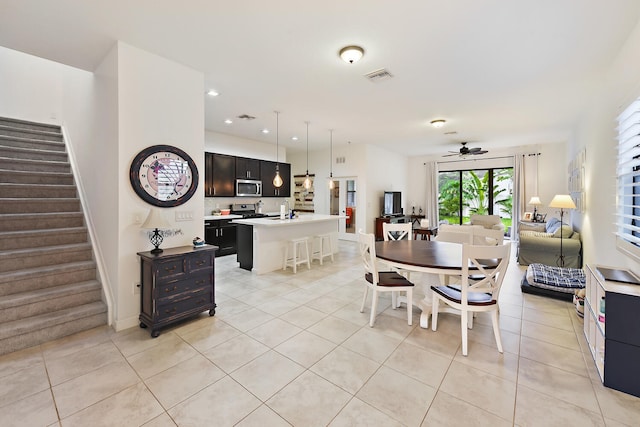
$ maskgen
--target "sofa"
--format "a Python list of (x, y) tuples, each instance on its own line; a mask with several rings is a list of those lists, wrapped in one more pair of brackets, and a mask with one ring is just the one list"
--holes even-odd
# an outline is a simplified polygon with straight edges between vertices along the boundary
[(527, 266), (534, 263), (538, 263), (553, 266), (557, 266), (558, 259), (560, 254), (560, 245), (561, 241), (560, 237), (562, 234), (562, 246), (564, 258), (564, 267), (582, 268), (582, 247), (579, 233), (573, 230), (571, 226), (560, 222), (557, 218), (551, 218), (546, 224), (528, 223), (520, 223), (519, 230), (519, 239), (517, 259), (519, 264)]
[(487, 229), (499, 230), (504, 231), (505, 227), (501, 220), (500, 215), (483, 215), (473, 214), (470, 215), (469, 224), (474, 225), (479, 225)]

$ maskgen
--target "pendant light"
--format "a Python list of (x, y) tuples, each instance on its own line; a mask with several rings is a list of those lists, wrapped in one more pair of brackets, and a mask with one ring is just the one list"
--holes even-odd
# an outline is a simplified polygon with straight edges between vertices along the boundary
[(330, 171), (329, 184), (328, 182), (329, 189), (334, 189), (334, 182), (332, 172), (332, 164), (333, 160), (332, 149), (332, 139), (333, 129), (330, 129)]
[(308, 133), (309, 125), (309, 121), (306, 121), (307, 142), (306, 143), (307, 145), (306, 150), (307, 148), (306, 159), (306, 163), (307, 167), (306, 172), (306, 177), (303, 183), (303, 187), (308, 191), (311, 187), (311, 180), (309, 176), (308, 166), (308, 162), (309, 152), (308, 147), (309, 137)]
[(273, 182), (274, 187), (279, 188), (283, 185), (283, 181), (280, 175), (279, 170), (279, 160), (278, 156), (279, 138), (279, 112), (275, 110), (276, 116), (276, 167), (275, 176)]

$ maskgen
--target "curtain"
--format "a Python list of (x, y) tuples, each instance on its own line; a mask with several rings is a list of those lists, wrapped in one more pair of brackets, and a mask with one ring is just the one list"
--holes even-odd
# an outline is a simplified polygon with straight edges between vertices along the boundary
[(426, 178), (425, 217), (429, 220), (429, 225), (432, 227), (437, 226), (439, 221), (438, 196), (438, 167), (436, 161), (425, 162)]
[(516, 203), (513, 203), (512, 221), (511, 234), (511, 239), (517, 239), (518, 235), (519, 221), (525, 211), (525, 205), (526, 201), (524, 200), (525, 190), (525, 176), (524, 161), (525, 155), (516, 155), (514, 158), (514, 184), (513, 186), (514, 190), (513, 199)]

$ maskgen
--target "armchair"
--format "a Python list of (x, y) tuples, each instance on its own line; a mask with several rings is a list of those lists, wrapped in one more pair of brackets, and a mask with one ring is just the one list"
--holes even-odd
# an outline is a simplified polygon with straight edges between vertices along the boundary
[(503, 224), (499, 215), (484, 215), (472, 214), (470, 217), (470, 224), (475, 225), (480, 225), (487, 229), (500, 230), (504, 232), (505, 228), (504, 224)]

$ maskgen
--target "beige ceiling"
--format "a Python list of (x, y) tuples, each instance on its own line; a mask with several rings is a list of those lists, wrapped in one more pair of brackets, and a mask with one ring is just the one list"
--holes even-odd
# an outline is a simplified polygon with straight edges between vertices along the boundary
[[(306, 149), (305, 121), (309, 120), (310, 150), (328, 147), (330, 127), (334, 129), (334, 143), (370, 143), (409, 155), (444, 153), (463, 140), (485, 148), (564, 141), (581, 110), (602, 83), (608, 67), (640, 18), (640, 0), (327, 0), (319, 1), (287, 0), (103, 0), (0, 0), (0, 45), (91, 71), (118, 40), (204, 72), (206, 87), (221, 92), (217, 98), (205, 97), (206, 129), (275, 144), (275, 132), (263, 136), (261, 128), (275, 129), (275, 109), (280, 111), (280, 142), (291, 150)], [(349, 44), (361, 45), (366, 51), (362, 60), (352, 66), (338, 59), (338, 49)], [(384, 67), (395, 77), (378, 83), (369, 82), (363, 75)], [(438, 131), (428, 124), (435, 118), (447, 119), (447, 125)], [(235, 118), (242, 113), (258, 117), (249, 122)], [(227, 117), (235, 120), (231, 126), (223, 123)], [(289, 139), (294, 134), (301, 138), (297, 143)]]

